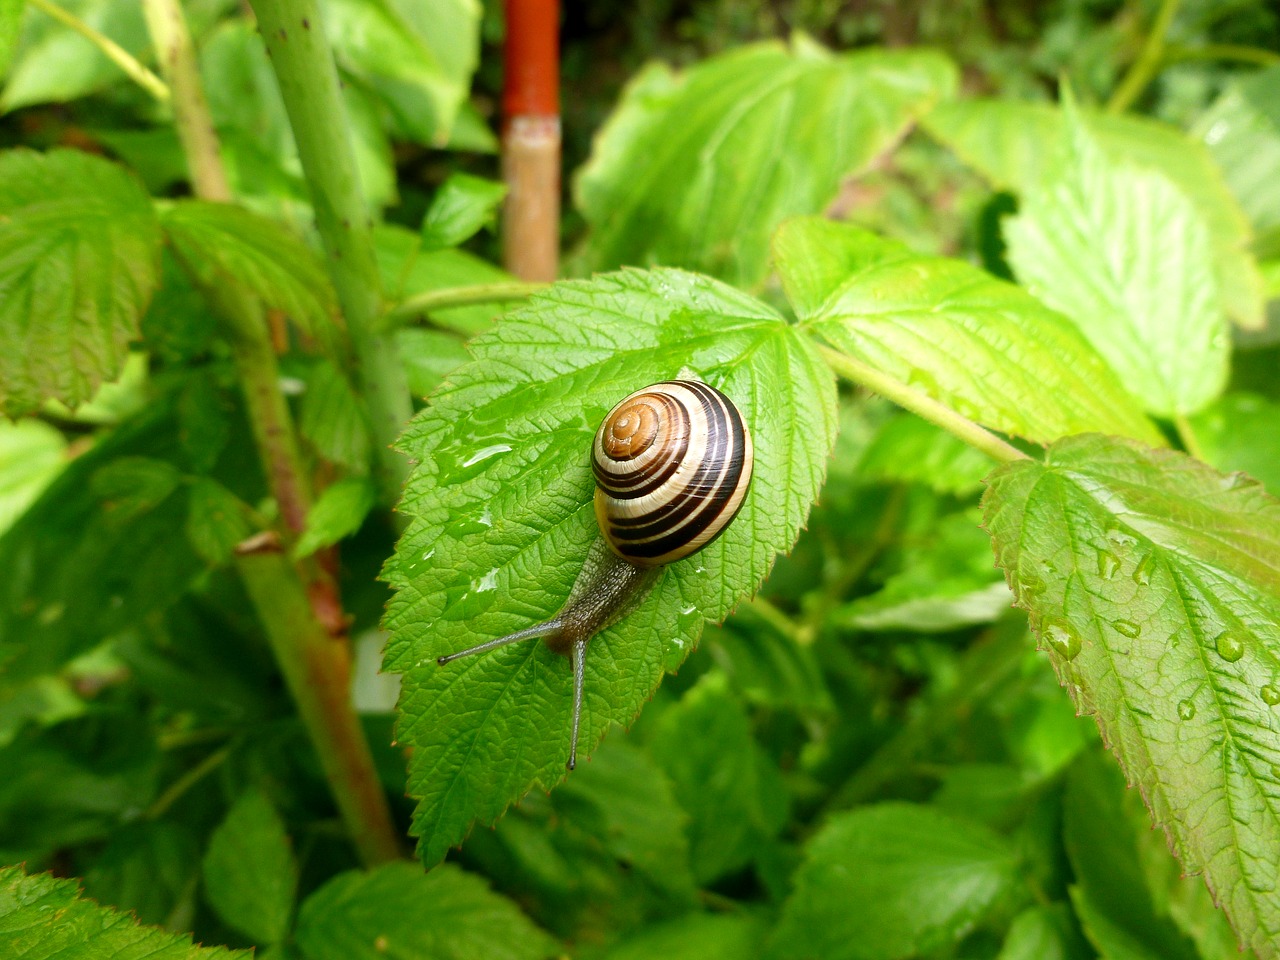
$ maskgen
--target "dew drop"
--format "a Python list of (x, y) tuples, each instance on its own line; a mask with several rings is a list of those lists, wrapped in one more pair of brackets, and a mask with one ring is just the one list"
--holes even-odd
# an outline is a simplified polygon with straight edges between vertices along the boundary
[(1190, 699), (1183, 699), (1177, 705), (1177, 711), (1179, 718), (1185, 721), (1192, 720), (1196, 714), (1196, 706)]
[(1018, 578), (1018, 586), (1021, 592), (1029, 596), (1037, 596), (1043, 593), (1045, 589), (1045, 584), (1044, 580), (1034, 575), (1026, 575)]
[(1267, 705), (1274, 706), (1280, 704), (1280, 688), (1272, 684), (1268, 684), (1261, 687), (1260, 694), (1261, 698)]
[(1280, 780), (1280, 765), (1272, 765), (1271, 770), (1273, 776), (1279, 780)]
[(1099, 550), (1097, 556), (1098, 575), (1106, 580), (1113, 580), (1120, 570), (1120, 560), (1115, 554), (1107, 550)]
[(1112, 621), (1112, 625), (1116, 631), (1124, 636), (1131, 638), (1137, 638), (1141, 632), (1141, 627), (1134, 622), (1122, 619)]
[(1116, 528), (1107, 528), (1105, 535), (1110, 542), (1114, 544), (1121, 553), (1126, 553), (1138, 542), (1137, 538)]
[(1237, 662), (1244, 656), (1245, 646), (1240, 637), (1229, 631), (1219, 635), (1215, 642), (1216, 651), (1221, 658), (1228, 662)]
[(1046, 625), (1044, 632), (1046, 643), (1051, 651), (1066, 661), (1071, 661), (1079, 654), (1082, 644), (1079, 634), (1068, 624), (1064, 621), (1053, 621)]
[(476, 451), (469, 457), (461, 462), (462, 467), (470, 467), (501, 453), (510, 452), (512, 449), (511, 445), (503, 443), (489, 445)]
[(1138, 563), (1132, 574), (1132, 579), (1134, 583), (1140, 586), (1146, 586), (1150, 583), (1152, 567), (1154, 566), (1153, 554), (1147, 554)]

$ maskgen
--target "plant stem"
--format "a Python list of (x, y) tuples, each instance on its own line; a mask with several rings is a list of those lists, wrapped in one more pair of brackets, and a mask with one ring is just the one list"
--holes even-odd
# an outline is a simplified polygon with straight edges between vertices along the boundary
[(1027, 455), (949, 407), (860, 361), (823, 345), (820, 349), (827, 362), (836, 373), (883, 396), (947, 431), (968, 444), (1001, 462), (1010, 462), (1021, 459), (1030, 459)]
[(1164, 57), (1166, 64), (1192, 60), (1227, 60), (1253, 64), (1264, 67), (1280, 65), (1280, 53), (1247, 45), (1223, 44), (1205, 44), (1192, 47), (1171, 45), (1165, 48)]
[[(368, 745), (349, 698), (350, 668), (341, 603), (333, 579), (313, 561), (305, 564), (306, 576), (274, 549), (239, 557), (237, 567), (325, 771), (348, 832), (367, 866), (400, 856), (399, 842)], [(311, 502), (311, 488), (289, 409), (280, 388), (278, 363), (260, 304), (239, 286), (229, 284), (204, 293), (230, 327), (233, 352), (259, 454), (286, 527), (294, 537), (304, 529)], [(215, 201), (229, 198), (230, 192), (182, 11), (176, 0), (146, 0), (148, 26), (175, 94), (175, 117), (196, 194)]]
[(1183, 414), (1178, 414), (1173, 417), (1173, 424), (1184, 449), (1189, 454), (1199, 460), (1205, 461), (1204, 451), (1194, 430), (1188, 418)]
[(146, 810), (144, 815), (146, 819), (160, 819), (174, 803), (193, 786), (227, 760), (232, 752), (230, 745), (209, 753), (201, 762), (189, 768), (161, 793)]
[(346, 645), (330, 636), (315, 619), (305, 594), (299, 590), (295, 571), (280, 552), (268, 549), (237, 557), (237, 566), (317, 753), (345, 823), (364, 863), (369, 866), (399, 858), (402, 854), (382, 787), (377, 777), (362, 728), (350, 704), (350, 659)]
[(127, 76), (159, 102), (165, 103), (170, 100), (170, 90), (160, 78), (114, 41), (102, 34), (74, 15), (48, 0), (29, 0), (31, 5), (62, 23), (88, 40), (123, 71)]
[(1148, 86), (1159, 70), (1164, 56), (1166, 34), (1179, 6), (1180, 0), (1162, 0), (1160, 8), (1139, 54), (1114, 92), (1106, 106), (1108, 113), (1119, 114), (1127, 110)]
[(377, 455), (377, 475), (383, 500), (390, 505), (397, 501), (410, 465), (391, 447), (413, 412), (406, 378), (393, 342), (377, 333), (382, 309), (381, 284), (376, 261), (370, 216), (358, 177), (348, 117), (332, 52), (325, 37), (317, 0), (252, 0), (289, 118), (315, 209), (317, 225), (356, 356), (356, 380), (369, 411)]
[(387, 311), (382, 320), (382, 327), (389, 328), (401, 325), (433, 311), (470, 305), (523, 300), (547, 286), (543, 283), (507, 282), (456, 287), (426, 291), (411, 296)]
[(226, 202), (231, 201), (231, 192), (219, 149), (219, 144), (199, 75), (197, 61), (187, 24), (177, 0), (143, 0), (145, 17), (162, 71), (169, 80), (177, 131), (187, 160), (195, 194), (207, 200)]

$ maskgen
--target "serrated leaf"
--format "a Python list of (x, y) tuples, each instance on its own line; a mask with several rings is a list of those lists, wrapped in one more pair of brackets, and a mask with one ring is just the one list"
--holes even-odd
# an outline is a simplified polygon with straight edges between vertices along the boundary
[(799, 35), (789, 47), (777, 42), (756, 44), (714, 57), (679, 74), (653, 64), (631, 82), (618, 109), (595, 141), (592, 157), (575, 182), (576, 201), (591, 227), (585, 258), (587, 271), (657, 263), (703, 270), (743, 287), (761, 283), (767, 273), (770, 236), (784, 217), (821, 212), (835, 196), (841, 178), (863, 169), (898, 140), (921, 113), (951, 93), (957, 81), (952, 63), (934, 51), (869, 50), (837, 56)]
[(409, 792), (421, 798), (415, 820), (424, 860), (430, 864), (465, 836), (473, 819), (491, 823), (508, 804), (536, 785), (552, 786), (565, 774), (572, 684), (567, 662), (539, 643), (513, 645), (439, 669), (434, 658), (546, 618), (562, 606), (596, 532), (588, 454), (597, 424), (612, 405), (632, 390), (682, 374), (698, 376), (721, 389), (737, 404), (752, 433), (756, 454), (752, 485), (740, 513), (722, 537), (694, 557), (665, 568), (653, 593), (628, 618), (595, 638), (588, 654), (580, 756), (586, 756), (612, 722), (628, 722), (652, 694), (665, 670), (674, 669), (694, 646), (705, 620), (718, 621), (762, 580), (778, 551), (790, 548), (818, 490), (833, 439), (835, 415), (834, 383), (811, 343), (767, 306), (716, 282), (673, 270), (623, 273), (552, 286), (471, 345), (477, 360), (457, 370), (407, 430), (399, 445), (420, 464), (413, 471), (400, 509), (411, 522), (384, 574), (397, 590), (388, 610), (387, 668), (405, 673), (399, 739), (414, 746)]
[(139, 336), (139, 322), (157, 282), (159, 265), (159, 233), (149, 199), (129, 173), (102, 158), (70, 150), (55, 150), (43, 155), (23, 149), (0, 153), (0, 409), (15, 413), (31, 410), (50, 397), (74, 407), (92, 396), (102, 381), (116, 378), (125, 363), (128, 341)]
[(193, 945), (189, 936), (175, 934), (159, 928), (139, 925), (132, 917), (79, 898), (79, 888), (74, 881), (57, 879), (47, 874), (25, 876), (20, 867), (4, 867), (0, 869), (0, 953), (25, 960), (51, 960), (74, 957), (78, 960), (118, 960), (125, 957), (145, 957), (150, 960), (251, 960), (251, 952)]
[(497, 208), (507, 194), (507, 184), (455, 171), (438, 189), (424, 217), (421, 231), (424, 250), (431, 250), (459, 246), (492, 221)]
[(835, 816), (807, 843), (805, 861), (796, 873), (793, 892), (786, 902), (766, 955), (773, 960), (819, 957), (829, 960), (895, 960), (929, 953), (957, 941), (983, 918), (1015, 883), (1015, 856), (1004, 840), (984, 828), (920, 806), (894, 803), (868, 807)]
[(738, 701), (729, 695), (724, 674), (707, 673), (677, 706), (664, 712), (650, 740), (650, 750), (672, 779), (678, 801), (690, 815), (689, 834), (691, 859), (697, 881), (704, 886), (748, 864), (763, 841), (774, 837), (787, 818), (786, 796), (778, 769), (756, 744), (746, 712)]
[(801, 322), (840, 351), (926, 393), (979, 423), (1042, 443), (1086, 430), (1102, 430), (1160, 443), (1159, 435), (1116, 381), (1113, 373), (1067, 319), (1041, 305), (1024, 291), (960, 261), (914, 254), (902, 245), (854, 227), (813, 218), (797, 218), (781, 227), (774, 242), (779, 272)]
[(351, 871), (335, 877), (303, 903), (297, 924), (296, 943), (305, 960), (460, 960), (541, 960), (561, 954), (559, 944), (522, 914), (512, 902), (492, 892), (482, 879), (445, 863), (425, 875), (419, 867), (399, 861), (364, 873)]
[(1280, 904), (1272, 894), (1280, 882), (1280, 863), (1273, 854), (1280, 842), (1280, 725), (1275, 704), (1280, 696), (1280, 503), (1241, 475), (1224, 475), (1180, 453), (1149, 450), (1131, 441), (1090, 435), (1065, 439), (1052, 448), (1045, 463), (1026, 461), (1001, 466), (992, 476), (984, 504), (985, 524), (995, 544), (998, 561), (1081, 712), (1093, 715), (1130, 781), (1139, 784), (1156, 823), (1164, 828), (1187, 872), (1202, 872), (1242, 940), (1264, 958), (1277, 956)]
[(338, 306), (328, 275), (316, 254), (280, 224), (238, 206), (187, 199), (161, 208), (160, 221), (170, 244), (183, 264), (203, 286), (215, 288), (225, 285), (241, 284), (268, 307), (281, 310), (304, 330), (319, 331), (335, 322)]
[(1229, 341), (1227, 320), (1220, 305), (1218, 284), (1212, 268), (1209, 233), (1190, 200), (1162, 174), (1110, 161), (1073, 113), (1069, 116), (1063, 160), (1038, 188), (1030, 190), (1018, 216), (1004, 222), (1010, 262), (1022, 282), (1041, 300), (1070, 317), (1148, 411), (1165, 417), (1196, 412), (1220, 393), (1226, 383)]
[(336, 543), (359, 529), (365, 517), (376, 501), (376, 491), (371, 481), (362, 477), (351, 477), (340, 481), (325, 489), (308, 513), (306, 527), (294, 548), (293, 555), (295, 559), (306, 557), (318, 550)]
[(220, 483), (208, 477), (197, 477), (191, 481), (185, 530), (192, 547), (210, 564), (216, 566), (228, 562), (236, 546), (253, 532), (251, 508)]
[[(1084, 114), (1084, 122), (1112, 161), (1127, 162), (1165, 175), (1191, 200), (1209, 228), (1212, 241), (1212, 257), (1223, 302), (1234, 321), (1249, 329), (1261, 328), (1264, 318), (1263, 286), (1257, 267), (1247, 248), (1251, 237), (1248, 222), (1209, 152), (1175, 128), (1151, 119), (1132, 115)], [(970, 100), (942, 103), (922, 120), (923, 125), (999, 187), (1024, 192), (1036, 186), (1064, 141), (1063, 113), (1051, 105), (1003, 100)]]
[(938, 492), (966, 498), (982, 489), (982, 480), (995, 464), (990, 457), (940, 428), (914, 415), (902, 414), (890, 419), (878, 430), (863, 455), (859, 464), (860, 474), (868, 480), (917, 483), (923, 484)]
[(204, 895), (223, 921), (265, 944), (281, 941), (288, 932), (298, 881), (298, 869), (284, 824), (266, 796), (252, 788), (241, 795), (211, 837), (203, 861)]

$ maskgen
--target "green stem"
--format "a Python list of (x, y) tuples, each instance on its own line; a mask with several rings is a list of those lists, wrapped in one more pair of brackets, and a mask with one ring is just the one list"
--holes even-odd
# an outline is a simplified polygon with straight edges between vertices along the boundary
[[(295, 568), (277, 551), (265, 550), (238, 559), (238, 569), (327, 776), (347, 830), (367, 866), (399, 857), (399, 841), (368, 745), (349, 698), (350, 668), (341, 603), (333, 578), (312, 561)], [(233, 352), (259, 454), (287, 530), (295, 536), (304, 529), (311, 502), (311, 487), (289, 409), (281, 390), (278, 365), (260, 303), (235, 283), (204, 290), (207, 298), (230, 326)], [(214, 200), (229, 197), (226, 177), (182, 11), (175, 0), (147, 0), (147, 23), (176, 97), (175, 118), (197, 195)]]
[(1280, 65), (1280, 53), (1247, 45), (1219, 44), (1205, 44), (1193, 47), (1169, 45), (1165, 48), (1164, 58), (1166, 63), (1174, 63), (1192, 60), (1225, 60), (1253, 64), (1264, 67)]
[(1009, 462), (1030, 458), (1024, 453), (945, 405), (862, 362), (825, 346), (820, 348), (824, 358), (836, 373), (884, 397), (949, 432), (958, 438), (1000, 462)]
[(48, 0), (29, 0), (31, 5), (65, 25), (88, 40), (123, 71), (127, 76), (159, 102), (166, 103), (170, 100), (170, 90), (160, 78), (119, 45), (72, 14)]
[(232, 751), (228, 745), (209, 754), (200, 762), (189, 768), (168, 787), (147, 809), (144, 815), (146, 819), (160, 819), (176, 801), (197, 783), (223, 763), (230, 757)]
[(172, 93), (176, 127), (188, 164), (195, 194), (207, 200), (226, 202), (231, 201), (231, 191), (221, 158), (218, 140), (200, 79), (197, 60), (185, 18), (177, 0), (143, 0), (145, 17), (162, 71), (168, 80)]
[(378, 480), (385, 503), (397, 502), (410, 464), (391, 447), (413, 411), (406, 379), (393, 342), (377, 333), (382, 311), (381, 286), (375, 255), (371, 219), (358, 177), (348, 117), (332, 52), (325, 37), (317, 0), (251, 0), (289, 117), (315, 210), (317, 225), (356, 356), (356, 380), (369, 410), (377, 454)]
[(1107, 111), (1114, 114), (1123, 113), (1132, 105), (1151, 82), (1159, 70), (1163, 61), (1166, 35), (1179, 6), (1180, 0), (1162, 0), (1161, 6), (1138, 56), (1114, 92), (1106, 106)]
[(1178, 414), (1173, 417), (1173, 424), (1184, 449), (1187, 453), (1201, 461), (1205, 461), (1204, 451), (1195, 432), (1188, 418), (1182, 414)]
[(471, 305), (522, 300), (547, 287), (546, 283), (507, 282), (466, 286), (427, 291), (413, 295), (387, 311), (382, 320), (382, 327), (389, 328), (405, 324), (433, 311)]
[(278, 550), (265, 550), (237, 557), (237, 567), (316, 750), (342, 817), (364, 863), (371, 866), (401, 857), (401, 852), (384, 793), (377, 777), (364, 733), (349, 702), (350, 662), (346, 645), (328, 634), (318, 623), (292, 566)]

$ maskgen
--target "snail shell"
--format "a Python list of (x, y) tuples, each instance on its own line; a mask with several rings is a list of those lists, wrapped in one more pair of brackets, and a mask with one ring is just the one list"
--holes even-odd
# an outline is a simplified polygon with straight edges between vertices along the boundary
[(679, 560), (706, 546), (724, 531), (741, 507), (751, 479), (753, 456), (750, 434), (738, 410), (719, 390), (694, 380), (670, 380), (633, 392), (610, 411), (597, 431), (592, 449), (592, 465), (597, 485), (594, 510), (603, 536), (615, 555), (640, 567), (655, 567)]

